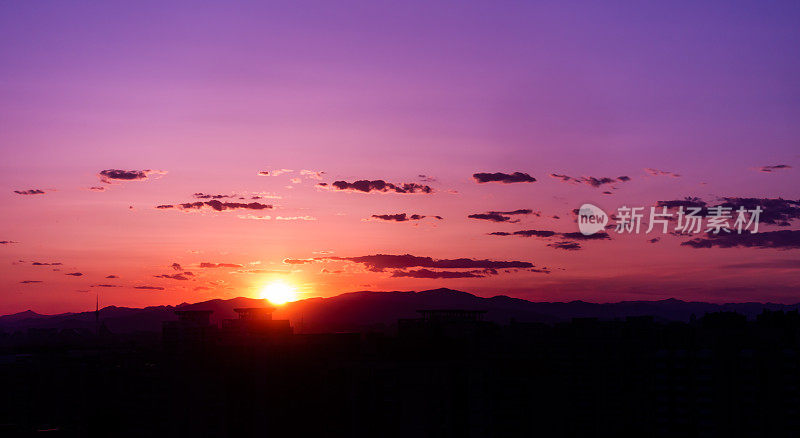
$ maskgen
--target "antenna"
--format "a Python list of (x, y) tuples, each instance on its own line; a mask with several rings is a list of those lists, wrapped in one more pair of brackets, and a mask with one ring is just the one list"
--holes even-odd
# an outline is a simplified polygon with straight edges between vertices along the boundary
[(99, 294), (100, 293), (96, 294), (96, 302), (95, 317), (96, 333), (99, 337), (100, 328), (99, 321)]

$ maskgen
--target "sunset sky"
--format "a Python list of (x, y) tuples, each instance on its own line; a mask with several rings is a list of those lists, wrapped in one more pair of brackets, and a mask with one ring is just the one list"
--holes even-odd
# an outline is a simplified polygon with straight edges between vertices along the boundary
[[(47, 313), (93, 309), (97, 293), (104, 305), (145, 306), (259, 295), (265, 286), (279, 280), (298, 289), (299, 299), (362, 290), (419, 290), (448, 287), (488, 297), (501, 294), (533, 300), (601, 302), (673, 298), (719, 302), (750, 301), (800, 302), (800, 5), (795, 1), (617, 3), (593, 2), (567, 7), (561, 2), (327, 2), (96, 2), (16, 1), (0, 5), (0, 314), (29, 310)], [(715, 237), (608, 233), (607, 240), (560, 235), (579, 231), (573, 211), (588, 201), (613, 214), (619, 206), (649, 206), (697, 196), (709, 206), (744, 197), (766, 207), (759, 231), (768, 238), (714, 241)], [(522, 230), (553, 231), (556, 235), (526, 237)], [(485, 183), (479, 173), (505, 173)], [(710, 248), (685, 243), (704, 238)]]

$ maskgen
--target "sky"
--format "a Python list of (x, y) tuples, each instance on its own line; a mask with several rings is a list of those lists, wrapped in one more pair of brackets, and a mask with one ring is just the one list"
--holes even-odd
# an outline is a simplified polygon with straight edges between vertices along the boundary
[[(800, 3), (788, 1), (632, 2), (379, 1), (205, 2), (15, 2), (0, 3), (0, 292), (0, 314), (32, 309), (47, 313), (92, 309), (98, 294), (104, 305), (147, 306), (243, 296), (260, 297), (264, 288), (279, 281), (294, 288), (299, 299), (363, 290), (419, 290), (448, 287), (486, 296), (507, 295), (531, 300), (604, 302), (674, 298), (718, 302), (764, 301), (800, 303), (800, 80)], [(688, 197), (709, 207), (721, 204), (764, 208), (758, 236), (659, 233), (618, 233), (612, 227), (594, 238), (578, 237), (575, 209), (589, 202), (613, 216), (621, 206), (676, 206)]]

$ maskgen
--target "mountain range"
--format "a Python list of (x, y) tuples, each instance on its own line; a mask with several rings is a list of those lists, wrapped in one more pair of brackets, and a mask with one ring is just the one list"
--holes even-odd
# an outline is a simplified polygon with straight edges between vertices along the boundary
[[(709, 312), (734, 311), (753, 318), (764, 310), (798, 310), (800, 304), (783, 304), (750, 302), (720, 304), (701, 302), (689, 302), (673, 299), (654, 301), (626, 301), (614, 303), (593, 303), (581, 301), (559, 302), (536, 302), (505, 296), (485, 298), (461, 291), (442, 288), (417, 292), (409, 291), (379, 292), (368, 291), (352, 292), (326, 298), (312, 298), (289, 303), (276, 308), (274, 318), (279, 319), (290, 319), (295, 331), (308, 333), (319, 332), (377, 330), (391, 331), (398, 319), (418, 317), (417, 311), (424, 309), (452, 309), (485, 310), (487, 320), (507, 325), (512, 319), (522, 322), (556, 323), (578, 317), (592, 317), (607, 319), (649, 315), (660, 321), (688, 321), (693, 314), (699, 317)], [(236, 317), (235, 308), (246, 307), (263, 307), (269, 304), (264, 300), (240, 297), (226, 300), (217, 299), (195, 303), (185, 303), (175, 306), (155, 306), (140, 308), (110, 306), (100, 309), (100, 319), (112, 333), (127, 333), (143, 331), (160, 331), (162, 321), (177, 319), (174, 310), (212, 310), (212, 320), (217, 323), (223, 319)], [(0, 331), (10, 332), (32, 328), (94, 328), (95, 312), (66, 313), (53, 315), (44, 315), (29, 310), (15, 314), (0, 316)]]

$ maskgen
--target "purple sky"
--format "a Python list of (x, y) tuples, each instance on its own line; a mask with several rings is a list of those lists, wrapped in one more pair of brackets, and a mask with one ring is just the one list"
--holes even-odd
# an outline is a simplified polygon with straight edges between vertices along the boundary
[[(717, 301), (766, 300), (797, 302), (799, 257), (796, 247), (691, 249), (671, 235), (652, 245), (643, 235), (586, 243), (580, 251), (558, 250), (537, 239), (488, 237), (488, 232), (524, 229), (577, 230), (571, 210), (588, 201), (608, 209), (697, 196), (712, 204), (721, 197), (800, 198), (800, 3), (796, 2), (479, 2), (114, 2), (15, 2), (0, 4), (0, 187), (4, 207), (0, 228), (0, 244), (0, 311), (65, 311), (93, 307), (95, 291), (102, 289), (107, 304), (143, 305), (257, 294), (274, 277), (286, 278), (307, 296), (325, 296), (358, 289), (391, 290), (451, 286), (488, 296), (503, 293), (529, 299), (606, 301), (673, 297)], [(311, 258), (330, 251), (339, 257), (405, 253), (437, 259), (460, 258), (527, 261), (552, 269), (550, 274), (519, 271), (453, 279), (394, 277), (351, 261), (325, 261), (287, 266), (285, 258)], [(165, 211), (156, 205), (192, 202), (194, 193), (256, 195), (276, 207), (270, 211)], [(370, 194), (321, 189), (314, 184), (363, 179), (430, 184), (435, 194)], [(512, 225), (466, 218), (469, 214), (527, 208), (543, 213)], [(558, 181), (548, 174), (633, 178), (611, 190)], [(473, 172), (529, 172), (537, 183), (476, 184)], [(97, 174), (104, 169), (161, 170), (143, 180), (102, 184)], [(227, 262), (269, 271), (256, 274), (199, 268), (201, 262)], [(371, 219), (372, 214), (440, 215), (444, 218), (394, 223)], [(185, 281), (163, 278), (177, 261), (196, 277)], [(279, 176), (259, 177), (257, 171), (293, 169)], [(649, 175), (646, 168), (676, 172), (680, 177)], [(63, 263), (63, 269), (30, 265), (32, 261)], [(326, 172), (319, 180), (300, 173), (301, 169)], [(116, 287), (96, 287), (117, 273)], [(32, 188), (47, 192), (41, 195), (15, 194)], [(795, 223), (764, 230), (797, 230)], [(765, 173), (760, 166), (788, 165)]]

